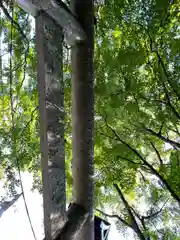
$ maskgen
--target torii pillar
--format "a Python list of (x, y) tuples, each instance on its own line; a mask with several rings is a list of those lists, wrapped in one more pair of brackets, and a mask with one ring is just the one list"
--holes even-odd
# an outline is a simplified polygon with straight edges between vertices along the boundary
[(36, 25), (36, 39), (37, 61), (37, 76), (39, 100), (40, 122), (40, 135), (41, 155), (42, 177), (43, 189), (44, 221), (45, 239), (50, 240), (62, 226), (66, 221), (67, 213), (65, 217), (66, 205), (65, 172), (64, 141), (64, 104), (63, 81), (63, 72), (62, 68), (63, 64), (63, 56), (62, 49), (63, 35), (65, 35), (67, 42), (71, 46), (84, 39), (85, 35), (83, 31), (73, 15), (63, 2), (56, 0), (16, 0), (17, 4), (28, 13), (35, 17)]

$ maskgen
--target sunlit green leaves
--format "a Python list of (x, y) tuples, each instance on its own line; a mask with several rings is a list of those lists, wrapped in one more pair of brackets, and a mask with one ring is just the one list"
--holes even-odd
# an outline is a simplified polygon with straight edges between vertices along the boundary
[[(116, 4), (112, 1), (108, 1), (108, 7), (104, 7), (99, 26), (96, 35), (101, 37), (101, 44), (96, 44), (95, 60), (98, 64), (96, 66), (96, 83), (95, 87), (96, 93), (96, 114), (102, 117), (101, 121), (96, 121), (96, 136), (95, 140), (98, 159), (96, 167), (103, 172), (103, 179), (110, 187), (115, 180), (129, 195), (129, 198), (136, 199), (135, 206), (138, 207), (138, 203), (143, 199), (148, 205), (144, 211), (149, 213), (153, 210), (158, 210), (168, 198), (170, 193), (162, 179), (166, 180), (172, 190), (176, 192), (178, 199), (179, 193), (179, 179), (178, 156), (177, 158), (178, 149), (172, 150), (172, 146), (169, 146), (164, 142), (162, 136), (177, 142), (180, 128), (178, 115), (180, 111), (179, 106), (178, 86), (179, 82), (179, 59), (178, 36), (179, 22), (177, 22), (179, 5), (177, 2), (163, 1), (157, 1), (133, 1), (124, 1), (123, 4)], [(160, 233), (153, 228), (154, 219), (149, 221), (147, 224), (151, 230), (147, 233), (152, 237), (149, 239), (158, 239), (169, 234), (173, 236), (176, 230), (171, 229), (165, 229), (163, 213), (156, 216), (156, 223), (162, 222), (164, 232)], [(156, 137), (149, 134), (145, 131), (145, 127), (151, 129), (158, 135)], [(130, 146), (129, 147), (118, 140), (117, 135)], [(113, 131), (108, 128), (108, 123), (113, 129)], [(122, 207), (121, 209), (118, 213), (122, 212)], [(133, 196), (135, 190), (135, 196)]]

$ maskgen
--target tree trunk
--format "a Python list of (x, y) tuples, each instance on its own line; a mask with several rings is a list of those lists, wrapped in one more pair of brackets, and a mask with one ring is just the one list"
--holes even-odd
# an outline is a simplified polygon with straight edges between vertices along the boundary
[(72, 164), (73, 178), (73, 194), (74, 202), (85, 207), (89, 214), (89, 216), (76, 238), (78, 240), (94, 240), (93, 204), (93, 173), (94, 157), (93, 146), (94, 112), (94, 71), (93, 66), (94, 44), (94, 0), (72, 0), (72, 11), (77, 17), (77, 19), (81, 24), (86, 35), (86, 40), (72, 47), (72, 129), (72, 142), (73, 160)]
[(42, 166), (43, 195), (44, 213), (44, 224), (46, 240), (51, 240), (58, 227), (59, 229), (60, 218), (63, 225), (64, 220), (66, 198), (65, 191), (65, 173), (64, 150), (64, 104), (62, 60), (63, 56), (62, 51), (62, 31), (61, 27), (56, 25), (54, 21), (44, 13), (41, 12), (36, 19), (36, 39), (37, 51), (38, 73), (38, 89), (39, 95), (40, 117), (40, 128), (41, 136), (40, 140), (41, 144)]

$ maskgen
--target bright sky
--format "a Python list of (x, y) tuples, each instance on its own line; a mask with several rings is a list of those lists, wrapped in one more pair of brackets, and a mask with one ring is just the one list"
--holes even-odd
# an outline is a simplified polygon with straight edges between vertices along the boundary
[[(21, 196), (17, 202), (4, 213), (0, 219), (0, 227), (1, 239), (10, 240), (34, 240), (26, 213), (22, 196)], [(32, 222), (37, 238), (37, 240), (43, 240), (43, 224), (42, 220), (43, 218), (42, 199), (40, 195), (37, 191), (31, 192), (32, 182), (32, 176), (28, 173), (22, 173), (22, 179), (24, 187), (26, 199)], [(117, 240), (119, 239), (124, 240), (125, 238), (118, 233), (116, 229), (114, 224), (112, 223), (110, 232), (108, 240)], [(0, 196), (3, 196), (4, 193), (0, 182)], [(129, 240), (134, 239), (129, 236), (128, 238)]]
[[(22, 240), (26, 239), (29, 240), (34, 240), (30, 227), (26, 212), (25, 210), (24, 203), (22, 196), (21, 196), (17, 202), (4, 213), (0, 219), (0, 227), (1, 237), (2, 239), (11, 240)], [(22, 175), (22, 181), (23, 181), (26, 200), (29, 210), (35, 232), (38, 240), (40, 239), (42, 240), (43, 234), (43, 229), (42, 220), (43, 216), (42, 207), (42, 199), (39, 193), (36, 191), (33, 192), (30, 190), (32, 186), (32, 178), (30, 174), (27, 173)], [(2, 195), (2, 187), (0, 190), (0, 195)]]

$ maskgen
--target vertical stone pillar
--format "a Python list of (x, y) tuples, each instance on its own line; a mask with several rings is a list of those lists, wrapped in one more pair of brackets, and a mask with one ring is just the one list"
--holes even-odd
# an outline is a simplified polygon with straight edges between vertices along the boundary
[(63, 217), (64, 219), (66, 198), (65, 191), (65, 168), (64, 145), (64, 104), (63, 81), (63, 68), (62, 70), (63, 54), (62, 49), (63, 33), (61, 27), (56, 24), (53, 20), (44, 13), (42, 11), (36, 18), (36, 36), (37, 58), (37, 75), (39, 100), (40, 120), (40, 134), (42, 166), (43, 197), (44, 211), (44, 224), (46, 240), (50, 240), (55, 232), (60, 226), (60, 218), (63, 224)]

